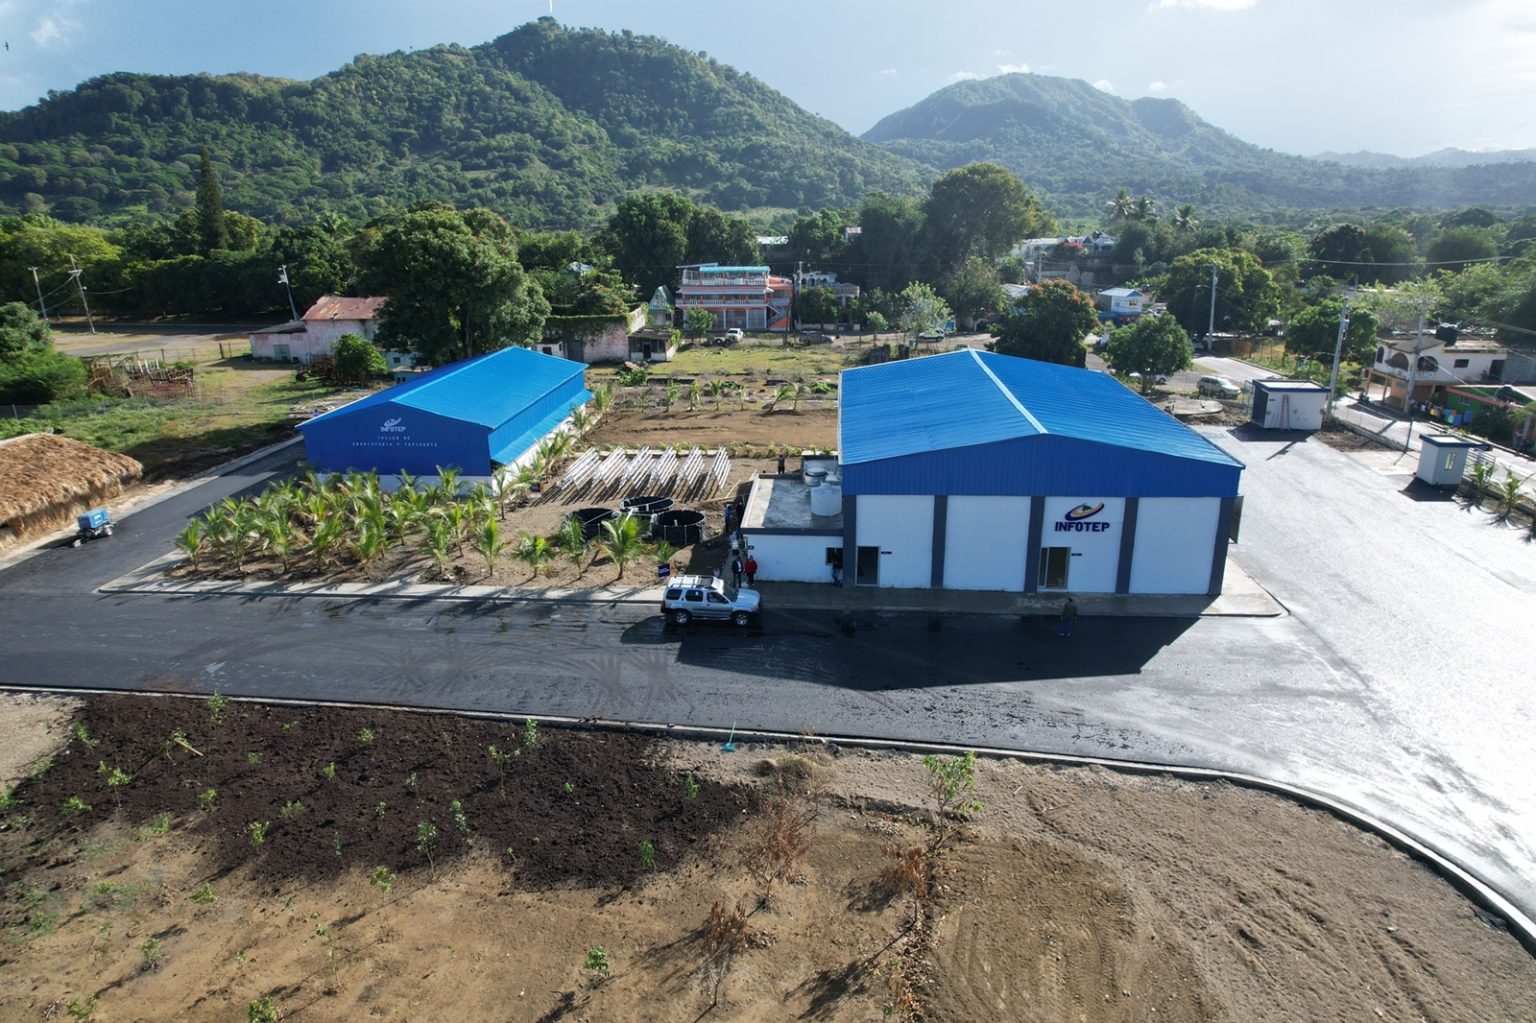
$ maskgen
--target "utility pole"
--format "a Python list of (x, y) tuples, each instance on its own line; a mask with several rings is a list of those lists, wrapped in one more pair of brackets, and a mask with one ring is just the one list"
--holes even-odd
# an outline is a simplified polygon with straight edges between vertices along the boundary
[(44, 322), (48, 322), (48, 317), (44, 297), (42, 292), (38, 275), (38, 269), (35, 265), (29, 268), (34, 278), (34, 283), (37, 290), (40, 314)]
[(1330, 378), (1329, 391), (1327, 407), (1327, 418), (1331, 418), (1333, 414), (1338, 381), (1339, 368), (1343, 342), (1349, 327), (1349, 298), (1346, 294), (1342, 304)]
[(1404, 410), (1407, 415), (1407, 439), (1405, 443), (1405, 452), (1411, 445), (1413, 418), (1413, 395), (1424, 333), (1425, 322), (1430, 299), (1426, 296), (1421, 299), (1413, 355), (1410, 362), (1404, 399)]
[(1218, 280), (1218, 268), (1216, 264), (1211, 264), (1211, 277), (1209, 310), (1208, 329), (1206, 337), (1206, 351), (1214, 351), (1214, 317)]
[(91, 333), (95, 335), (96, 331), (88, 305), (82, 281), (83, 270), (77, 266), (74, 257), (70, 255), (71, 268), (70, 275), (76, 284), (81, 300)]
[(292, 321), (297, 321), (299, 318), (297, 314), (292, 294), (290, 281), (285, 263), (279, 267), (279, 275), (278, 282), (285, 286), (292, 316)]

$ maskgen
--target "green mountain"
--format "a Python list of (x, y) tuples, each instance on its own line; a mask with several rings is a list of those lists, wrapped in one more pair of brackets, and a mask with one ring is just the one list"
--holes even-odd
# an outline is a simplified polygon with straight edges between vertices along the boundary
[(107, 75), (23, 110), (0, 114), (0, 207), (11, 211), (48, 210), (61, 219), (101, 221), (123, 214), (177, 210), (191, 205), (200, 148), (207, 147), (221, 172), (226, 206), (272, 221), (334, 209), (358, 218), (425, 197), (490, 207), (527, 227), (589, 226), (602, 220), (627, 190), (644, 187), (678, 188), (720, 208), (851, 206), (871, 189), (907, 191), (919, 188), (932, 172), (880, 149), (805, 111), (754, 78), (653, 37), (564, 28), (546, 17), (484, 45), (364, 57), (310, 83), (248, 75), (194, 76)]
[(1445, 208), (1472, 204), (1526, 206), (1536, 199), (1536, 163), (1441, 168), (1423, 164), (1397, 168), (1348, 167), (1284, 154), (1249, 144), (1206, 122), (1177, 100), (1150, 98), (1127, 101), (1080, 81), (1035, 74), (1013, 74), (950, 85), (911, 107), (885, 117), (862, 137), (893, 152), (943, 170), (980, 160), (995, 161), (1013, 170), (1057, 212), (1082, 216), (1101, 215), (1104, 201), (1120, 186), (1168, 204), (1193, 203), (1207, 213), (1376, 207)]

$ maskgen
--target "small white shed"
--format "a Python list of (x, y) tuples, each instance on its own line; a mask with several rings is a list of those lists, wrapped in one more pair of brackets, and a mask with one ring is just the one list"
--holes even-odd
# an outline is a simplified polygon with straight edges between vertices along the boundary
[(1254, 393), (1251, 417), (1252, 422), (1266, 429), (1313, 431), (1321, 429), (1329, 392), (1325, 386), (1309, 381), (1283, 380), (1258, 380), (1254, 382)]
[(1416, 474), (1417, 478), (1433, 486), (1459, 486), (1465, 473), (1469, 452), (1479, 444), (1460, 436), (1440, 434), (1426, 434), (1421, 436), (1421, 452)]

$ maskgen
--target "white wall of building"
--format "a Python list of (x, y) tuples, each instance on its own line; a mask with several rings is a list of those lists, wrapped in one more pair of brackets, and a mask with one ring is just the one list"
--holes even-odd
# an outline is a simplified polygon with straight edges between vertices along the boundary
[(1305, 391), (1301, 392), (1271, 391), (1268, 395), (1262, 426), (1266, 428), (1311, 431), (1321, 430), (1324, 409), (1327, 399), (1326, 392)]
[[(1046, 499), (1041, 538), (1041, 548), (1066, 547), (1071, 549), (1066, 590), (1087, 593), (1113, 593), (1116, 585), (1120, 546), (1123, 530), (1124, 498), (1051, 497)], [(1042, 579), (1041, 589), (1046, 590)]]
[(1130, 580), (1130, 592), (1135, 593), (1168, 594), (1205, 594), (1209, 587), (1216, 532), (1220, 519), (1220, 500), (1215, 498), (1143, 498), (1138, 503), (1134, 554)]
[(1022, 497), (956, 495), (948, 498), (947, 505), (943, 586), (948, 589), (978, 589), (1023, 592), (1025, 581), (1031, 499)]
[(832, 582), (831, 569), (826, 560), (827, 548), (842, 548), (842, 538), (837, 536), (801, 536), (745, 533), (749, 551), (758, 561), (758, 579), (767, 581)]
[[(883, 587), (928, 588), (932, 581), (933, 499), (932, 495), (859, 495), (857, 499), (857, 547), (879, 546), (880, 552), (879, 585)], [(847, 566), (848, 573), (855, 573), (855, 566)], [(856, 578), (856, 574), (849, 574), (850, 583)]]

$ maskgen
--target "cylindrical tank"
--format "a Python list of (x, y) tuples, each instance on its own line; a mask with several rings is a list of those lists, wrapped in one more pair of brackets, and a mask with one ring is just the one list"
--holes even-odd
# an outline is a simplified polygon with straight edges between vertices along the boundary
[(602, 523), (615, 517), (612, 509), (596, 507), (589, 507), (576, 510), (573, 515), (582, 525), (584, 538), (590, 540), (597, 538), (602, 533)]
[(812, 516), (825, 517), (842, 515), (842, 496), (840, 480), (830, 479), (810, 488), (810, 498)]
[(673, 498), (661, 496), (637, 496), (626, 499), (621, 503), (620, 512), (632, 514), (638, 517), (647, 517), (672, 509), (674, 502)]
[(703, 513), (689, 510), (669, 510), (656, 515), (652, 520), (651, 535), (653, 540), (664, 541), (677, 548), (682, 548), (696, 544), (703, 539), (705, 519)]

